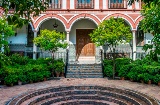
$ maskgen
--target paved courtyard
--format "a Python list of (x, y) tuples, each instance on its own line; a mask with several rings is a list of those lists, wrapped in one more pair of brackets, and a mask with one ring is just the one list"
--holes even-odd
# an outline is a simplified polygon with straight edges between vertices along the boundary
[(144, 93), (152, 97), (154, 97), (159, 100), (160, 100), (160, 87), (155, 85), (149, 85), (135, 82), (131, 82), (126, 80), (125, 81), (121, 80), (109, 80), (106, 78), (94, 78), (96, 79), (88, 78), (83, 79), (67, 78), (63, 78), (59, 80), (51, 80), (43, 82), (33, 83), (34, 84), (29, 84), (18, 86), (9, 87), (3, 86), (0, 89), (0, 105), (5, 105), (6, 102), (10, 100), (14, 97), (18, 95), (26, 92), (33, 91), (39, 89), (50, 87), (59, 86), (64, 86), (81, 85), (93, 85), (106, 86), (110, 86), (114, 87), (130, 89), (140, 92)]

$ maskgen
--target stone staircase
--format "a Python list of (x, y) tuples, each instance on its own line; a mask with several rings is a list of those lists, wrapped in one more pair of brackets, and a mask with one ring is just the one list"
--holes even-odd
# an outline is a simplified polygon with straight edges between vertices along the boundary
[(68, 64), (66, 78), (103, 78), (102, 67), (102, 65), (100, 64)]

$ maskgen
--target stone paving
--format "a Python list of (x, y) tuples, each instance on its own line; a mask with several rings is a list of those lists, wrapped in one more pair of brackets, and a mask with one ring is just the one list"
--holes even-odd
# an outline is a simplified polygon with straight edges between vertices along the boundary
[(85, 78), (81, 79), (69, 78), (63, 78), (59, 80), (51, 80), (43, 82), (33, 83), (34, 84), (29, 84), (18, 86), (9, 87), (3, 86), (0, 89), (0, 105), (5, 105), (6, 102), (10, 100), (14, 97), (20, 94), (39, 89), (51, 87), (58, 86), (66, 86), (83, 85), (91, 85), (108, 86), (122, 88), (130, 89), (136, 91), (143, 93), (144, 93), (159, 100), (160, 100), (160, 87), (156, 85), (149, 85), (135, 82), (131, 82), (126, 80), (109, 80), (106, 78)]

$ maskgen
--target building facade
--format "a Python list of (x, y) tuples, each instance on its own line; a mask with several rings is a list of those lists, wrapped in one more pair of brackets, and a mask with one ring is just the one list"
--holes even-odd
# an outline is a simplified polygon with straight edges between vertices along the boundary
[[(102, 48), (104, 52), (107, 52), (107, 48), (102, 46), (103, 47), (97, 47), (92, 43), (88, 34), (99, 25), (102, 21), (110, 18), (111, 17), (119, 18), (123, 18), (125, 21), (128, 26), (129, 24), (133, 37), (132, 43), (127, 46), (129, 47), (125, 47), (123, 44), (121, 49), (121, 47), (119, 47), (119, 51), (123, 51), (121, 52), (127, 51), (125, 52), (130, 51), (130, 57), (132, 56), (133, 59), (136, 59), (138, 55), (137, 54), (142, 52), (141, 48), (142, 48), (143, 45), (147, 43), (151, 43), (152, 35), (148, 33), (142, 34), (142, 33), (138, 27), (140, 22), (143, 18), (140, 13), (141, 7), (141, 1), (137, 2), (135, 1), (132, 5), (128, 5), (126, 0), (50, 0), (49, 6), (46, 12), (41, 13), (39, 16), (35, 17), (30, 17), (32, 18), (32, 22), (28, 25), (23, 26), (21, 29), (16, 29), (16, 34), (8, 39), (8, 41), (10, 45), (11, 52), (17, 52), (22, 54), (23, 55), (27, 55), (34, 58), (35, 59), (39, 57), (40, 56), (48, 56), (46, 52), (40, 53), (42, 52), (33, 42), (33, 38), (37, 37), (37, 36), (40, 32), (40, 30), (47, 29), (52, 30), (56, 30), (59, 32), (64, 32), (66, 35), (66, 39), (69, 43), (70, 44), (68, 48), (69, 51), (70, 61), (74, 61), (77, 60), (77, 56), (98, 56), (100, 48), (101, 50)], [(67, 50), (61, 49), (63, 50), (59, 50), (59, 52), (64, 52)]]

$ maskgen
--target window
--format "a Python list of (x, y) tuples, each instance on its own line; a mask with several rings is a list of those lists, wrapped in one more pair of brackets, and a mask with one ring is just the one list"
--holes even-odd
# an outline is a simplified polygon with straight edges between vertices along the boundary
[(77, 0), (76, 7), (78, 9), (89, 9), (94, 8), (94, 0)]

